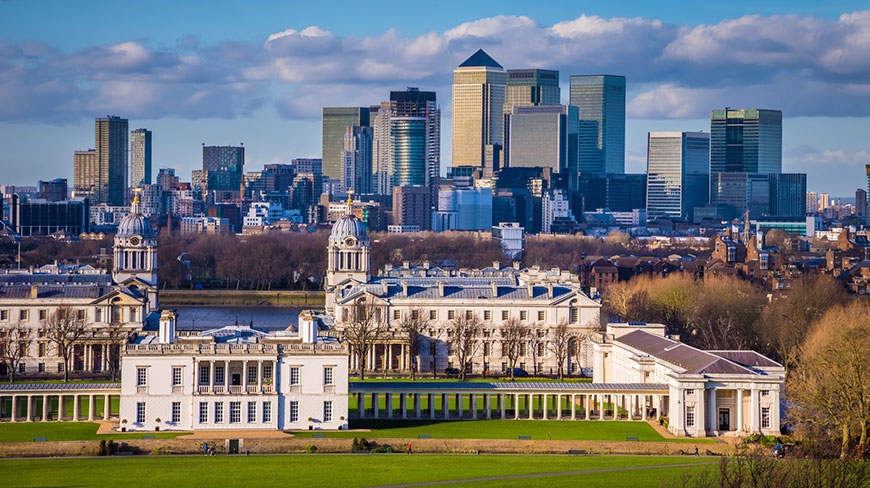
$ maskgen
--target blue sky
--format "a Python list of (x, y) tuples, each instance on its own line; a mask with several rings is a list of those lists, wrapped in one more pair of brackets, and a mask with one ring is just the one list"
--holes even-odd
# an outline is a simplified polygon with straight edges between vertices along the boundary
[(436, 91), (443, 111), (442, 160), (450, 164), (450, 79), (452, 68), (480, 46), (507, 68), (540, 67), (560, 69), (566, 101), (568, 75), (603, 72), (628, 76), (627, 171), (643, 172), (648, 130), (709, 130), (709, 110), (726, 106), (776, 108), (784, 111), (784, 171), (809, 173), (809, 189), (846, 197), (864, 182), (863, 164), (870, 163), (870, 19), (866, 2), (750, 2), (661, 4), (650, 2), (497, 2), (439, 1), (426, 10), (411, 2), (150, 2), (146, 4), (95, 1), (81, 2), (0, 0), (0, 145), (0, 183), (33, 184), (38, 178), (72, 177), (72, 151), (93, 146), (93, 118), (110, 113), (128, 117), (132, 128), (145, 127), (154, 131), (154, 167), (174, 166), (185, 179), (201, 162), (200, 144), (246, 144), (249, 169), (295, 157), (320, 156), (319, 110), (323, 105), (372, 105), (388, 97), (389, 90), (412, 86)]

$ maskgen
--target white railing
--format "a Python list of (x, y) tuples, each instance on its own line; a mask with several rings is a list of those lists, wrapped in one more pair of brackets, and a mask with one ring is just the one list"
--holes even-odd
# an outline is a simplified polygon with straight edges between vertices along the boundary
[(247, 385), (247, 393), (259, 393), (259, 389), (258, 385)]
[(274, 390), (273, 385), (269, 384), (266, 384), (262, 385), (262, 392), (265, 393), (272, 393)]
[(313, 344), (266, 344), (258, 343), (256, 344), (135, 344), (125, 345), (125, 353), (130, 354), (155, 354), (176, 353), (199, 354), (277, 354), (284, 350), (300, 352), (316, 352), (320, 351), (339, 352), (345, 352), (349, 349), (343, 344), (323, 344), (319, 343)]
[(236, 385), (232, 385), (230, 386), (229, 387), (229, 392), (232, 394), (240, 394), (244, 392), (243, 390), (243, 386)]
[(137, 386), (137, 393), (145, 393), (147, 394), (149, 390), (148, 387), (149, 386)]
[(214, 385), (213, 388), (213, 392), (217, 394), (219, 394), (224, 393), (225, 389), (224, 385)]
[(198, 388), (198, 393), (202, 394), (206, 394), (211, 392), (211, 387), (208, 385), (199, 385)]
[(183, 391), (183, 386), (172, 386), (172, 393), (182, 393)]

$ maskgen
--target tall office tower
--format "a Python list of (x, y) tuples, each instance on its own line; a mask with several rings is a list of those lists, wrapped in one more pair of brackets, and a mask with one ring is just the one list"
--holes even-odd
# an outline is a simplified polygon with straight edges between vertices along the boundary
[(513, 107), (523, 106), (557, 105), (561, 104), (559, 81), (559, 72), (555, 70), (531, 69), (516, 69), (507, 71), (507, 78), (506, 93), (503, 113), (505, 117), (504, 130), (504, 157), (502, 158), (506, 165), (510, 165), (509, 151), (510, 147), (510, 127), (507, 116), (512, 113)]
[(766, 174), (782, 172), (782, 112), (778, 110), (746, 109), (735, 110), (728, 108), (722, 110), (713, 110), (711, 117), (711, 132), (710, 169), (711, 173), (722, 172), (741, 172)]
[(372, 173), (372, 145), (373, 131), (372, 127), (348, 126), (344, 139), (344, 148), (341, 154), (342, 166), (341, 184), (344, 192), (353, 192), (359, 194), (371, 193)]
[(423, 185), (431, 188), (434, 202), (440, 175), (440, 152), (441, 148), (440, 127), (440, 109), (437, 105), (435, 92), (423, 91), (410, 86), (404, 91), (391, 91), (390, 96), (391, 113), (390, 120), (390, 160), (391, 186)]
[(348, 126), (368, 127), (371, 123), (370, 113), (371, 107), (323, 107), (322, 112), (322, 171), (325, 179), (340, 179), (342, 174), (342, 167), (341, 154), (344, 148), (344, 137)]
[(808, 214), (814, 214), (818, 212), (819, 206), (819, 200), (817, 192), (806, 192), (806, 208)]
[(769, 179), (770, 211), (770, 215), (775, 216), (798, 217), (805, 217), (807, 213), (806, 198), (806, 189), (807, 175), (798, 173), (773, 173), (768, 175)]
[(158, 172), (157, 178), (157, 182), (160, 187), (161, 191), (168, 191), (176, 189), (178, 185), (179, 181), (179, 177), (175, 175), (175, 170), (172, 168), (161, 168)]
[(238, 197), (243, 195), (245, 151), (243, 143), (238, 146), (206, 146), (203, 142), (202, 146), (203, 162), (204, 196), (211, 192), (218, 191), (226, 193), (239, 192)]
[(509, 148), (504, 153), (511, 153), (509, 167), (548, 167), (568, 178), (568, 188), (576, 191), (578, 182), (578, 112), (576, 107), (565, 105), (545, 105), (543, 106), (515, 106), (507, 117), (510, 135)]
[(693, 219), (693, 208), (705, 205), (708, 197), (709, 159), (710, 134), (701, 132), (650, 132), (648, 136), (647, 197), (647, 215), (650, 220), (659, 217)]
[(130, 182), (133, 187), (138, 187), (145, 184), (151, 184), (151, 174), (152, 132), (148, 130), (140, 128), (131, 132), (130, 163)]
[(647, 174), (611, 174), (606, 176), (606, 208), (614, 212), (629, 212), (636, 209), (644, 209), (646, 205), (646, 196)]
[(579, 173), (625, 173), (625, 131), (626, 81), (624, 76), (604, 75), (571, 75), (570, 80), (570, 105), (578, 107), (580, 140), (579, 145)]
[[(867, 183), (866, 186), (866, 191), (869, 196), (870, 194), (870, 164), (866, 164), (865, 166), (866, 178)], [(870, 201), (867, 202), (870, 203)]]
[(420, 230), (430, 230), (432, 221), (432, 209), (431, 192), (429, 188), (422, 186), (395, 186), (393, 189), (393, 203), (392, 212), (394, 225), (416, 225), (420, 227)]
[(862, 217), (867, 217), (867, 192), (860, 188), (856, 190), (855, 199), (855, 212), (857, 216)]
[(468, 166), (484, 168), (488, 175), (497, 170), (501, 151), (503, 147), (504, 128), (503, 109), (505, 98), (507, 75), (502, 66), (482, 50), (478, 50), (455, 70), (452, 91), (453, 122), (452, 127), (452, 166)]
[(38, 180), (38, 198), (51, 202), (56, 202), (63, 201), (68, 199), (68, 187), (67, 180), (63, 178), (59, 178), (48, 181)]
[(321, 158), (296, 158), (290, 161), (295, 167), (296, 174), (305, 173), (310, 174), (313, 179), (313, 189), (316, 200), (323, 191), (323, 183), (322, 160)]
[(818, 210), (823, 213), (826, 209), (830, 208), (830, 198), (828, 193), (821, 193), (819, 196), (819, 203)]
[(106, 203), (119, 206), (125, 204), (127, 183), (128, 120), (115, 116), (95, 119), (95, 148), (88, 151), (76, 151), (74, 157), (74, 188), (78, 196), (89, 196), (91, 204)]
[(742, 216), (748, 209), (751, 219), (770, 214), (771, 199), (769, 174), (757, 174), (742, 172), (719, 172), (710, 174), (710, 206), (726, 206), (731, 208), (734, 215)]
[(393, 103), (386, 101), (381, 103), (376, 115), (373, 126), (373, 186), (374, 192), (381, 195), (392, 195), (392, 178), (391, 173), (392, 163), (391, 159), (392, 155), (390, 145), (390, 122), (393, 110)]

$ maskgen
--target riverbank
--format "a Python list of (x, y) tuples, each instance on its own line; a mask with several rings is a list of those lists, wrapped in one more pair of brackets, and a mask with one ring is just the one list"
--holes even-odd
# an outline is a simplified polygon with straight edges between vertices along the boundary
[(325, 296), (323, 291), (289, 291), (285, 290), (279, 291), (216, 290), (160, 290), (160, 304), (165, 307), (180, 306), (258, 306), (323, 308), (325, 303)]

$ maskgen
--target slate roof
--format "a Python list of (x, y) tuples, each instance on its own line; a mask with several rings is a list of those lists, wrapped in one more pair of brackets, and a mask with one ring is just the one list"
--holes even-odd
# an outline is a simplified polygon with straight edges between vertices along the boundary
[(707, 352), (709, 352), (733, 362), (746, 367), (782, 367), (782, 365), (754, 351), (728, 350), (712, 350)]
[(438, 300), (442, 299), (461, 300), (488, 299), (511, 300), (555, 300), (575, 292), (575, 289), (566, 286), (554, 285), (553, 290), (553, 297), (549, 298), (547, 286), (533, 286), (531, 296), (527, 286), (523, 285), (498, 286), (494, 295), (491, 284), (462, 286), (445, 285), (443, 298), (436, 283), (422, 285), (408, 283), (406, 295), (401, 284), (389, 283), (385, 294), (382, 283), (376, 284), (363, 284), (357, 285), (342, 293), (342, 300), (359, 295), (365, 291), (387, 300), (391, 299), (406, 298)]
[(498, 63), (483, 50), (480, 49), (458, 66), (460, 67), (483, 67), (504, 68)]
[(112, 277), (107, 274), (64, 274), (22, 273), (20, 274), (14, 273), (8, 274), (0, 274), (0, 285), (11, 284), (29, 285), (34, 284), (104, 284), (108, 287), (112, 282)]
[[(113, 290), (102, 286), (62, 285), (54, 286), (38, 286), (38, 291), (37, 298), (73, 298), (96, 299)], [(32, 297), (30, 284), (26, 286), (14, 285), (0, 285), (0, 299), (6, 298), (21, 299), (28, 299)]]
[[(684, 368), (683, 374), (758, 374), (757, 372), (724, 356), (701, 350), (676, 341), (640, 330), (635, 330), (614, 340), (664, 361)], [(755, 353), (751, 351), (733, 351), (740, 353)]]

